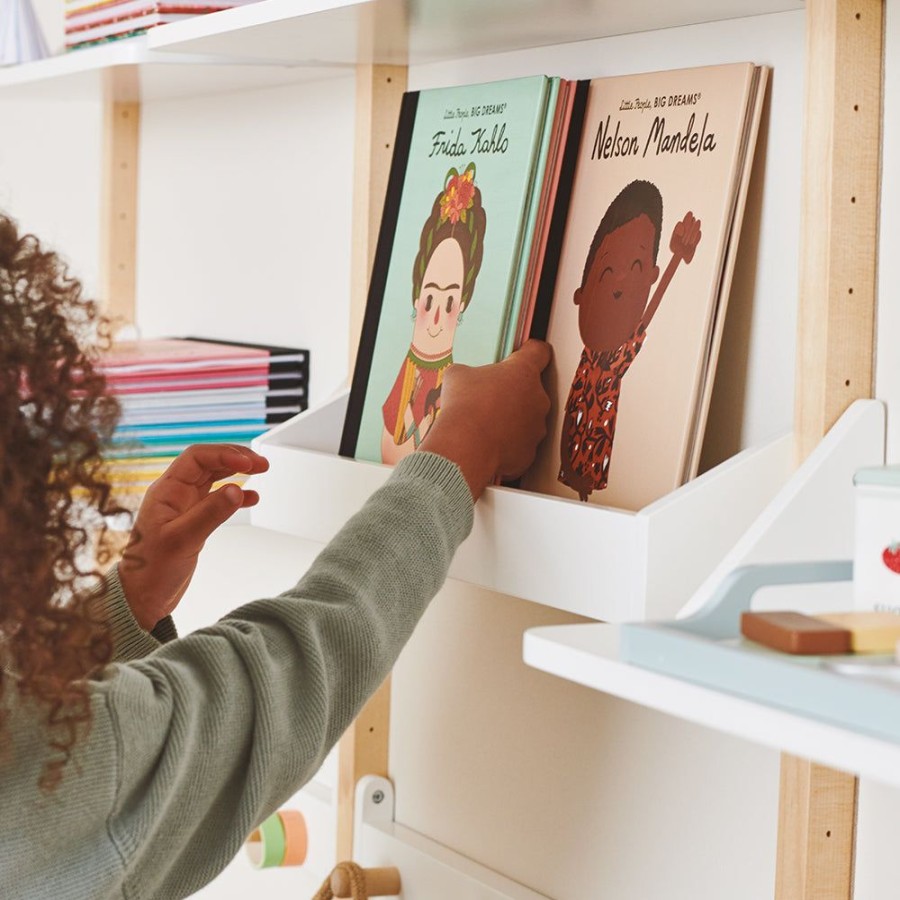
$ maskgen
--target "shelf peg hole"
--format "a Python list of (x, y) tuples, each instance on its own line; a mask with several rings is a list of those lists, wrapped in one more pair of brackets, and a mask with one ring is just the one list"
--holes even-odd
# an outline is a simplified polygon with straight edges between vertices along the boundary
[(855, 196), (851, 196), (851, 203), (854, 204), (856, 203), (856, 198)]
[(854, 293), (854, 289), (852, 287), (848, 289), (848, 294), (851, 295)]
[(859, 105), (858, 104), (854, 104), (853, 109), (856, 113), (859, 109)]
[(862, 19), (861, 18), (861, 13), (857, 12), (855, 15), (855, 19), (858, 20)]
[[(846, 381), (845, 379), (845, 386), (848, 387), (849, 387), (851, 382), (850, 381), (848, 378)], [(828, 834), (829, 834), (830, 837), (830, 831)]]
[(827, 830), (826, 833), (826, 837), (830, 838), (832, 833), (831, 830)]

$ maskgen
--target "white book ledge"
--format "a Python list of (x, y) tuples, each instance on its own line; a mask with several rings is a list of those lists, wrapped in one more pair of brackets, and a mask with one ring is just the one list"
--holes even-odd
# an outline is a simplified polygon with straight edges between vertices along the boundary
[[(764, 446), (747, 450), (636, 513), (493, 486), (477, 504), (474, 531), (458, 552), (450, 570), (451, 577), (504, 593), (608, 622), (674, 617), (789, 480), (792, 454), (791, 437), (784, 437)], [(270, 472), (252, 480), (262, 499), (250, 516), (253, 524), (325, 544), (390, 474), (390, 468), (336, 456), (348, 397), (346, 393), (275, 428), (254, 442), (255, 449), (270, 458)], [(805, 468), (813, 485), (837, 468), (849, 477), (855, 469), (883, 459), (883, 408), (876, 402), (857, 405), (834, 431), (825, 466), (819, 453)]]

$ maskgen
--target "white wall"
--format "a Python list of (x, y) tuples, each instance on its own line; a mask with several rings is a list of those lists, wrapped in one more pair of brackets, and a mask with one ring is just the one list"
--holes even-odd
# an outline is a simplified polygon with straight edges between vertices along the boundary
[(43, 242), (57, 250), (70, 264), (73, 273), (83, 280), (89, 293), (96, 289), (99, 264), (98, 238), (100, 217), (100, 159), (102, 109), (97, 101), (11, 101), (0, 98), (2, 121), (0, 128), (0, 208), (18, 220), (22, 228), (36, 232)]
[(348, 78), (319, 82), (313, 88), (295, 86), (233, 94), (144, 103), (140, 155), (137, 321), (144, 335), (187, 334), (301, 346), (311, 350), (311, 401), (322, 402), (346, 380), (348, 360), (350, 238), (352, 189), (354, 82)]

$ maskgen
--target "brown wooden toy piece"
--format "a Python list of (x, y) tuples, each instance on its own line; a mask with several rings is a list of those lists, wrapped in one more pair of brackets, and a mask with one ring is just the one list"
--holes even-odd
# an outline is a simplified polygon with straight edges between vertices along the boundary
[[(399, 894), (401, 889), (401, 880), (399, 871), (396, 867), (364, 868), (366, 892), (369, 897), (390, 896), (395, 896)], [(346, 870), (339, 866), (331, 875), (331, 889), (335, 898), (352, 898), (352, 888), (350, 876)]]
[(846, 654), (851, 652), (851, 633), (847, 628), (833, 622), (791, 611), (758, 612), (743, 612), (741, 618), (741, 632), (743, 636), (773, 649), (792, 654)]

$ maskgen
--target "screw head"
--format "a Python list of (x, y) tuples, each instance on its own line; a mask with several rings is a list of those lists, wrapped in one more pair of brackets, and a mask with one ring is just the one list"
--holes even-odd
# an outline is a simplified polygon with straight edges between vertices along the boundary
[(379, 804), (383, 801), (385, 797), (384, 792), (380, 790), (376, 790), (372, 796), (372, 800), (374, 804)]

